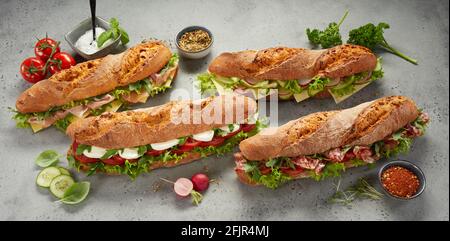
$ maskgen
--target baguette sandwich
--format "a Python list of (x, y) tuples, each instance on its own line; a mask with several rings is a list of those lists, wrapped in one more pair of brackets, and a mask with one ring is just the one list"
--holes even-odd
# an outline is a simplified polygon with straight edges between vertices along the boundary
[(176, 75), (178, 67), (178, 56), (171, 53), (170, 49), (161, 42), (157, 41), (149, 41), (137, 45), (120, 54), (111, 55), (98, 59), (80, 63), (66, 70), (63, 70), (47, 79), (39, 82), (23, 92), (16, 101), (16, 113), (14, 117), (18, 127), (31, 127), (34, 132), (38, 131), (53, 125), (60, 129), (65, 130), (70, 123), (77, 119), (86, 117), (90, 115), (98, 115), (106, 111), (116, 111), (124, 104), (145, 103), (149, 97), (164, 91), (171, 86), (172, 81)]
[(223, 53), (214, 59), (208, 68), (208, 72), (198, 76), (198, 85), (202, 93), (218, 92), (221, 94), (232, 91), (259, 99), (272, 95), (271, 90), (277, 90), (279, 99), (285, 100), (294, 98), (298, 103), (312, 96), (323, 98), (332, 96), (337, 104), (369, 84), (373, 81), (382, 77), (383, 73), (380, 60), (367, 48), (360, 46), (345, 44), (328, 49), (318, 50), (311, 50), (299, 48), (276, 47), (257, 51), (249, 50), (232, 53)]
[(242, 140), (257, 133), (260, 123), (255, 118), (256, 104), (253, 99), (239, 95), (224, 95), (216, 97), (211, 97), (197, 101), (173, 101), (160, 106), (124, 112), (110, 113), (104, 113), (99, 116), (82, 119), (71, 124), (67, 129), (67, 133), (74, 141), (68, 152), (68, 159), (71, 166), (86, 172), (90, 175), (99, 172), (110, 174), (124, 174), (129, 176), (133, 179), (142, 173), (161, 167), (170, 167), (191, 162), (206, 156), (214, 154), (220, 155), (230, 151)]
[(419, 110), (411, 99), (401, 96), (392, 96), (361, 104), (349, 109), (315, 113), (287, 123), (277, 128), (270, 128), (240, 143), (240, 152), (235, 154), (236, 165), (235, 171), (242, 182), (252, 185), (262, 184), (270, 188), (275, 188), (287, 181), (300, 178), (314, 178), (318, 180), (339, 175), (348, 168), (371, 164), (382, 158), (394, 156), (408, 151), (414, 138), (423, 135), (429, 119), (427, 114)]

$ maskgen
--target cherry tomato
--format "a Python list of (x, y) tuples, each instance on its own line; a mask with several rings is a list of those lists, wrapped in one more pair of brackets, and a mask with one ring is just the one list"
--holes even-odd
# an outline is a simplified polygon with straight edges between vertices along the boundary
[(44, 61), (38, 58), (34, 57), (30, 57), (30, 58), (25, 59), (22, 63), (20, 67), (20, 72), (23, 78), (27, 81), (31, 83), (36, 83), (44, 79), (45, 78), (45, 74), (43, 71), (45, 65)]
[(52, 52), (52, 48), (55, 48), (55, 52), (53, 53), (57, 53), (60, 52), (59, 44), (55, 40), (45, 37), (47, 38), (40, 39), (36, 44), (34, 50), (36, 57), (44, 61), (46, 61), (49, 59)]
[(52, 75), (62, 70), (63, 69), (68, 69), (72, 66), (76, 65), (76, 61), (75, 60), (69, 53), (65, 52), (60, 52), (55, 54), (54, 54), (51, 60), (50, 61), (50, 66), (48, 69), (48, 70)]
[(159, 151), (157, 150), (150, 150), (146, 152), (147, 155), (156, 156), (158, 156), (164, 153), (166, 151), (164, 150)]
[(256, 127), (256, 124), (242, 124), (241, 126), (241, 130), (245, 132), (248, 132), (252, 130)]
[(123, 165), (125, 163), (125, 159), (121, 157), (119, 155), (115, 155), (107, 159), (101, 161), (104, 163), (110, 165)]
[(214, 146), (218, 146), (224, 142), (225, 140), (225, 138), (223, 137), (215, 136), (211, 141), (207, 142), (200, 142), (199, 146), (202, 147)]
[(289, 167), (281, 167), (280, 170), (284, 173), (292, 177), (298, 176), (299, 174), (303, 172), (303, 169), (301, 167), (297, 166), (296, 165), (296, 169), (293, 169)]

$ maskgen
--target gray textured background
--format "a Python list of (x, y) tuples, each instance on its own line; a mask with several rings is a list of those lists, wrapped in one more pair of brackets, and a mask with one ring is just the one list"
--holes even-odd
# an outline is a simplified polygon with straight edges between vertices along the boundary
[[(386, 95), (404, 94), (413, 98), (417, 104), (431, 115), (432, 121), (426, 136), (417, 140), (410, 154), (401, 157), (415, 162), (424, 170), (428, 183), (427, 189), (420, 198), (405, 203), (387, 198), (381, 201), (356, 201), (351, 208), (327, 204), (326, 200), (333, 191), (332, 180), (318, 183), (310, 179), (292, 182), (275, 191), (244, 186), (235, 179), (231, 154), (221, 158), (211, 157), (189, 165), (155, 171), (132, 182), (126, 177), (111, 177), (99, 176), (86, 178), (81, 173), (76, 177), (91, 181), (92, 189), (88, 199), (79, 206), (61, 206), (54, 204), (50, 194), (37, 188), (34, 183), (38, 170), (33, 160), (42, 150), (51, 149), (64, 153), (70, 143), (63, 133), (51, 128), (33, 136), (30, 130), (17, 130), (6, 107), (13, 107), (17, 96), (29, 86), (19, 75), (18, 71), (21, 60), (33, 55), (34, 36), (43, 36), (47, 31), (50, 36), (63, 41), (61, 49), (70, 50), (62, 36), (75, 25), (89, 16), (88, 1), (0, 1), (0, 154), (2, 166), (0, 170), (0, 219), (13, 220), (72, 220), (115, 219), (212, 220), (318, 220), (449, 220), (449, 214), (449, 110), (448, 1), (289, 1), (115, 1), (97, 0), (97, 15), (108, 18), (116, 16), (132, 38), (130, 45), (150, 37), (172, 41), (177, 32), (187, 25), (199, 24), (209, 27), (215, 36), (214, 50), (208, 58), (198, 61), (182, 60), (180, 73), (173, 88), (190, 88), (196, 74), (205, 71), (209, 61), (220, 52), (263, 48), (280, 45), (295, 47), (309, 47), (305, 34), (305, 27), (324, 27), (329, 21), (337, 21), (348, 8), (350, 14), (340, 29), (345, 39), (349, 30), (366, 23), (384, 21), (392, 25), (386, 32), (387, 39), (395, 46), (419, 60), (419, 65), (415, 66), (393, 55), (382, 53), (384, 60), (385, 78), (376, 82), (338, 106), (331, 100), (309, 100), (299, 104), (292, 102), (280, 103), (280, 123), (314, 112), (348, 107)], [(187, 200), (178, 200), (166, 184), (155, 194), (151, 186), (161, 177), (173, 179), (203, 170), (204, 166), (208, 167), (210, 176), (220, 180), (219, 184), (212, 184), (200, 206), (196, 207)], [(360, 168), (346, 173), (342, 179), (345, 185), (355, 181), (359, 175), (373, 177), (377, 171)], [(169, 93), (148, 101), (147, 105), (157, 105), (168, 101)]]

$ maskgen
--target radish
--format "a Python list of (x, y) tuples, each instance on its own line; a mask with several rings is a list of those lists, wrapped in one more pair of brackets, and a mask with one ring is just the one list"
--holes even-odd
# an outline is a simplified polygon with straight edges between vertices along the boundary
[(194, 174), (191, 178), (193, 185), (194, 190), (201, 192), (201, 191), (205, 191), (209, 186), (209, 178), (206, 174), (200, 173)]
[(186, 197), (190, 195), (193, 189), (193, 184), (190, 179), (184, 178), (178, 178), (174, 184), (174, 190), (176, 194), (182, 197)]

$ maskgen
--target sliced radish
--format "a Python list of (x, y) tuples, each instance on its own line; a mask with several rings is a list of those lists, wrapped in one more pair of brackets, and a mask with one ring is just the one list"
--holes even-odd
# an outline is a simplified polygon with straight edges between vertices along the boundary
[(190, 195), (193, 189), (193, 185), (192, 181), (186, 178), (179, 178), (174, 184), (174, 190), (176, 194), (182, 197), (186, 197)]
[(201, 192), (202, 191), (206, 190), (209, 186), (209, 178), (206, 174), (200, 173), (194, 174), (191, 178), (193, 185), (194, 190)]

